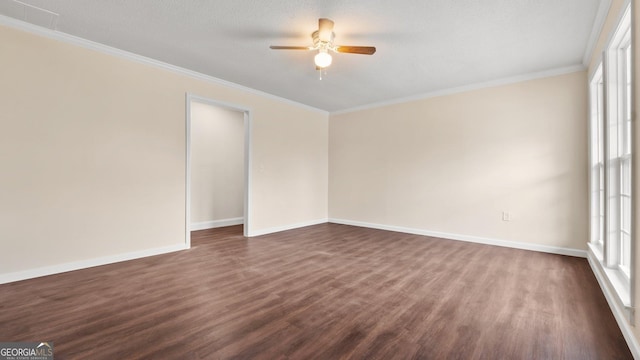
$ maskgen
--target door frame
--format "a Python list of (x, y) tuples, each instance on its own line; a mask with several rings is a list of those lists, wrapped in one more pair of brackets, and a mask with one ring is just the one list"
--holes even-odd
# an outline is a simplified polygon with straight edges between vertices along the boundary
[(185, 178), (186, 183), (185, 190), (186, 199), (185, 204), (185, 243), (187, 248), (191, 248), (191, 213), (190, 209), (191, 203), (191, 102), (197, 102), (209, 105), (243, 113), (244, 121), (244, 191), (243, 236), (249, 237), (250, 221), (251, 191), (251, 134), (252, 126), (251, 109), (240, 105), (216, 100), (189, 93), (186, 93), (186, 112), (185, 131), (186, 155)]

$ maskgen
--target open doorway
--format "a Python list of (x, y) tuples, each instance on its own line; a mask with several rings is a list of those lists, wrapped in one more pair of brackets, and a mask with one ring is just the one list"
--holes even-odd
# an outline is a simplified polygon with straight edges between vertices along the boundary
[(187, 94), (186, 100), (186, 243), (189, 248), (191, 244), (191, 231), (242, 224), (244, 236), (248, 236), (249, 224), (249, 174), (250, 114), (248, 109), (235, 105)]

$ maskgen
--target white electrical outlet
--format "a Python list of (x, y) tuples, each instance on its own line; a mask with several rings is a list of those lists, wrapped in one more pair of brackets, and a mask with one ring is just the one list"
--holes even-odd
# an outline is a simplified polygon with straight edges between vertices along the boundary
[(502, 220), (505, 221), (511, 221), (511, 216), (509, 212), (503, 211), (502, 214)]

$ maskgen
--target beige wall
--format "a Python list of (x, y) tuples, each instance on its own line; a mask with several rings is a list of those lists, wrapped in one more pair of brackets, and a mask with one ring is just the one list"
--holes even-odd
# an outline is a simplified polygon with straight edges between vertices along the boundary
[[(275, 116), (266, 121), (255, 121), (253, 125), (254, 134), (261, 134), (252, 140), (252, 168), (254, 181), (252, 185), (252, 212), (260, 211), (260, 217), (254, 217), (252, 225), (253, 229), (267, 229), (271, 227), (279, 227), (308, 221), (312, 219), (326, 220), (328, 211), (328, 114), (311, 114), (307, 111), (286, 106), (289, 112), (286, 116)], [(254, 179), (261, 179), (257, 183)]]
[(191, 116), (191, 220), (192, 224), (244, 217), (244, 203), (244, 113), (195, 101), (191, 101)]
[[(412, 229), (585, 250), (587, 238), (587, 85), (585, 72), (547, 78), (331, 116), (330, 121), (330, 169), (329, 214), (330, 218), (410, 228)], [(502, 221), (502, 211), (510, 212), (512, 221)]]
[(251, 109), (252, 123), (251, 158), (251, 232), (327, 218), (327, 114), (261, 95), (212, 83), (6, 27), (0, 25), (0, 41), (2, 52), (0, 59), (0, 169), (0, 275), (49, 266), (183, 244), (185, 240), (185, 92)]

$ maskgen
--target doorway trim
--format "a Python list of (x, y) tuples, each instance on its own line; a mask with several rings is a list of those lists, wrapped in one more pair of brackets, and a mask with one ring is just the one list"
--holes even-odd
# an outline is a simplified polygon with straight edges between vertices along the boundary
[(191, 213), (190, 209), (191, 203), (191, 103), (195, 101), (201, 103), (210, 105), (234, 111), (242, 112), (244, 117), (244, 199), (243, 214), (244, 218), (243, 233), (245, 237), (249, 236), (250, 223), (251, 187), (251, 140), (252, 126), (251, 109), (240, 105), (216, 100), (192, 94), (187, 92), (185, 100), (186, 104), (185, 131), (186, 155), (185, 178), (186, 183), (185, 190), (186, 199), (185, 204), (185, 243), (187, 248), (191, 248)]

